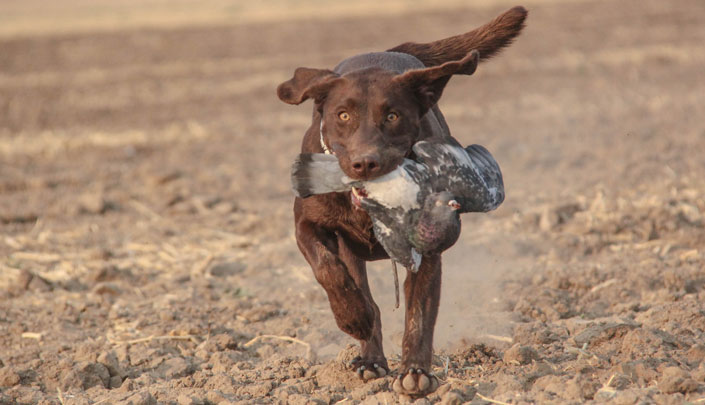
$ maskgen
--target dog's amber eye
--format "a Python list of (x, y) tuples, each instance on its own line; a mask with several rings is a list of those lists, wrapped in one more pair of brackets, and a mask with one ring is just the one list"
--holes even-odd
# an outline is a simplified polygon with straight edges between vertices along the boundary
[(342, 121), (349, 121), (350, 119), (350, 114), (347, 112), (343, 111), (339, 113), (338, 114), (338, 118)]
[(391, 112), (389, 114), (388, 112), (387, 118), (386, 116), (387, 121), (392, 122), (396, 121), (399, 117), (397, 113)]

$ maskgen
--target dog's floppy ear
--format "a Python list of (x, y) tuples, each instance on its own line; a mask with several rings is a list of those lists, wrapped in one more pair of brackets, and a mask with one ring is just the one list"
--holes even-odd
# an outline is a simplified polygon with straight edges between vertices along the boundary
[(311, 97), (318, 102), (322, 100), (335, 82), (340, 76), (332, 71), (324, 69), (316, 69), (301, 67), (296, 69), (293, 78), (279, 85), (277, 89), (277, 96), (284, 102), (290, 104), (299, 104)]
[(476, 69), (479, 59), (479, 51), (473, 50), (460, 60), (447, 62), (441, 65), (427, 68), (411, 70), (405, 72), (395, 77), (393, 80), (398, 83), (411, 89), (416, 95), (419, 100), (422, 114), (438, 102), (446, 85), (453, 74), (459, 74), (472, 75)]

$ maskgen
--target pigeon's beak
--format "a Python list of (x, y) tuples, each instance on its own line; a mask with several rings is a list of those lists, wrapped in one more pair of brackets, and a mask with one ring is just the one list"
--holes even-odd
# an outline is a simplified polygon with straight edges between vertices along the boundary
[(451, 200), (448, 202), (448, 206), (454, 211), (458, 210), (462, 207), (461, 206), (456, 200)]

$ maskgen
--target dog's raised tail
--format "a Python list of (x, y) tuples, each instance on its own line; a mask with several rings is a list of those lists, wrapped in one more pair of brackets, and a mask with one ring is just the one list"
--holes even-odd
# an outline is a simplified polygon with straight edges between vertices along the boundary
[(499, 53), (501, 49), (510, 45), (524, 27), (528, 12), (523, 6), (516, 6), (498, 16), (490, 22), (467, 33), (423, 44), (408, 42), (387, 50), (391, 52), (398, 52), (413, 55), (428, 67), (440, 65), (446, 62), (460, 60), (471, 51), (475, 49), (479, 51), (481, 61), (486, 60)]

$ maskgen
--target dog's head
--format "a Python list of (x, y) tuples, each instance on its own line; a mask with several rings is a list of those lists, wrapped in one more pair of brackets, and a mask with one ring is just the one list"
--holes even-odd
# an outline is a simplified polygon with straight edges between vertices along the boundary
[(463, 59), (428, 68), (410, 70), (400, 74), (375, 67), (357, 70), (341, 75), (326, 69), (297, 68), (293, 78), (281, 84), (277, 90), (280, 100), (290, 104), (299, 104), (310, 98), (314, 100), (321, 119), (321, 133), (326, 146), (338, 157), (342, 170), (351, 178), (361, 180), (373, 179), (389, 172), (399, 165), (411, 151), (411, 147), (420, 139), (420, 120), (439, 100), (443, 90), (452, 75), (456, 73), (471, 74), (477, 66), (479, 55), (477, 51), (472, 51)]

